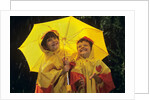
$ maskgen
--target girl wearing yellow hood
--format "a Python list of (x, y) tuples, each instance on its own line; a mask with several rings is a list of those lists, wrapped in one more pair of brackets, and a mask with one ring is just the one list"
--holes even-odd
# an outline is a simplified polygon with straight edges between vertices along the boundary
[(44, 53), (40, 59), (42, 59), (42, 61), (38, 63), (40, 63), (40, 67), (37, 79), (35, 93), (66, 93), (66, 87), (67, 83), (66, 72), (68, 72), (70, 68), (68, 61), (65, 61), (65, 64), (64, 61), (62, 59), (63, 57), (68, 55), (65, 51), (60, 49), (59, 46), (59, 35), (57, 31), (56, 30), (52, 30), (43, 34), (42, 35), (39, 40), (39, 44), (41, 49)]
[(76, 65), (71, 71), (70, 79), (70, 83), (74, 92), (83, 93), (107, 93), (111, 91), (111, 90), (115, 88), (112, 78), (111, 73), (111, 71), (105, 63), (98, 59), (94, 58), (94, 54), (92, 50), (92, 46), (94, 42), (89, 38), (87, 37), (82, 37), (77, 43), (77, 50), (78, 52), (76, 60)]

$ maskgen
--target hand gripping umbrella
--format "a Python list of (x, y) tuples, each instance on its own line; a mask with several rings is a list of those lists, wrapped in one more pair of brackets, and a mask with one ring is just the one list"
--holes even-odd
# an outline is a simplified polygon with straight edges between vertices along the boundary
[[(60, 48), (62, 48), (66, 50), (71, 51), (71, 53), (77, 52), (77, 46), (76, 44), (78, 40), (85, 36), (88, 37), (94, 41), (93, 48), (95, 54), (94, 57), (99, 59), (101, 60), (107, 56), (108, 54), (103, 35), (103, 31), (102, 31), (87, 24), (71, 16), (70, 17), (66, 17), (61, 19), (51, 21), (42, 23), (34, 24), (34, 26), (32, 30), (27, 38), (24, 42), (19, 48), (23, 53), (28, 63), (30, 70), (31, 71), (38, 72), (39, 70), (39, 66), (37, 66), (37, 62), (39, 62), (39, 58), (40, 58), (43, 52), (41, 50), (38, 44), (38, 39), (42, 32), (43, 33), (52, 30), (57, 30), (57, 31), (59, 34)], [(69, 83), (68, 72), (67, 74), (67, 81), (69, 87)]]

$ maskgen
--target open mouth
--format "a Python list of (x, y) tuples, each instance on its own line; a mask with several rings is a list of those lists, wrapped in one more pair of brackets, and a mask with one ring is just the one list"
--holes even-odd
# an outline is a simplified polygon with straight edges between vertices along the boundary
[(81, 49), (80, 48), (80, 52), (87, 51), (87, 49), (85, 48)]
[(51, 45), (54, 46), (58, 45), (58, 42), (56, 42)]

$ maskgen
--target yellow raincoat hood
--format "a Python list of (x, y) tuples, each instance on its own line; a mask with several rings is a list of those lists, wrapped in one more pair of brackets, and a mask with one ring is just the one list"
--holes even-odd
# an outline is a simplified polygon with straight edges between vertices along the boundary
[[(58, 36), (59, 36), (58, 32), (54, 30), (52, 30), (45, 32), (40, 34), (42, 35), (39, 35), (38, 40), (38, 44), (40, 48), (43, 53), (41, 56), (32, 68), (29, 69), (33, 71), (35, 70), (36, 71), (38, 72), (40, 67), (42, 62), (46, 62), (49, 57), (50, 56), (54, 54), (54, 53), (58, 53), (60, 50), (60, 48), (59, 48), (55, 51), (54, 52), (47, 50), (45, 50), (41, 44), (43, 40), (45, 35), (49, 32), (53, 32)], [(35, 50), (35, 52), (36, 52), (36, 51)], [(37, 71), (37, 70), (38, 70), (38, 71)]]
[[(52, 92), (56, 93), (60, 93), (64, 92), (63, 93), (67, 92), (66, 89), (67, 82), (66, 75), (66, 74), (60, 76), (61, 72), (62, 72), (63, 68), (64, 67), (63, 62), (62, 60), (64, 56), (67, 57), (69, 56), (69, 52), (68, 52), (64, 50), (62, 50), (59, 48), (55, 51), (54, 52), (47, 50), (45, 50), (41, 44), (41, 41), (42, 43), (44, 37), (47, 32), (42, 34), (41, 35), (39, 39), (39, 45), (41, 49), (44, 53), (43, 52), (43, 57), (42, 57), (43, 59), (40, 65), (40, 67), (38, 75), (37, 83), (40, 87), (44, 88), (48, 88), (51, 84), (52, 87), (53, 85)], [(54, 85), (57, 80), (57, 83), (54, 87)], [(57, 31), (51, 30), (55, 33)], [(57, 35), (59, 34), (57, 33), (56, 33)]]
[[(96, 70), (96, 67), (100, 65), (102, 65), (103, 62), (99, 59), (95, 58), (94, 53), (95, 55), (94, 50), (94, 49), (93, 46), (89, 57), (88, 58), (84, 58), (78, 54), (76, 52), (76, 58), (75, 56), (76, 61), (76, 65), (74, 69), (72, 69), (72, 72), (76, 72), (82, 74), (83, 74), (83, 75), (85, 78), (86, 86), (86, 90), (83, 89), (79, 92), (84, 92), (86, 91), (88, 93), (96, 93), (97, 91), (96, 83), (94, 78), (90, 79), (92, 80), (89, 79), (92, 74), (95, 73), (96, 75), (101, 74), (102, 71), (100, 71), (100, 72)], [(107, 66), (103, 66), (108, 70), (105, 70), (106, 72), (111, 70), (107, 69)], [(102, 83), (103, 84), (98, 84), (101, 86), (104, 84)], [(94, 47), (94, 42), (93, 45)]]
[[(42, 33), (41, 34), (38, 41), (40, 47), (42, 51), (42, 52), (47, 53), (53, 53), (51, 51), (47, 50), (45, 50), (41, 44), (43, 40), (45, 35), (49, 32), (54, 32), (59, 38), (59, 33), (55, 30), (52, 30)], [(59, 48), (58, 47), (58, 49), (59, 49)]]

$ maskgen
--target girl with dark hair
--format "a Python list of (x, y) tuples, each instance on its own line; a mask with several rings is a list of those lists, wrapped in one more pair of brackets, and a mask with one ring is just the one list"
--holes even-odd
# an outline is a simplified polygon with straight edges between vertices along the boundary
[(69, 53), (64, 50), (61, 50), (59, 47), (59, 35), (57, 31), (55, 30), (51, 30), (51, 31), (44, 33), (43, 33), (39, 39), (39, 45), (41, 49), (44, 53), (41, 57), (42, 61), (37, 63), (41, 64), (40, 65), (40, 67), (37, 80), (36, 85), (35, 93), (65, 93), (68, 91), (66, 90), (67, 82), (66, 73), (69, 71), (70, 67), (69, 62), (64, 60), (62, 60), (64, 56), (64, 55), (69, 56)]

